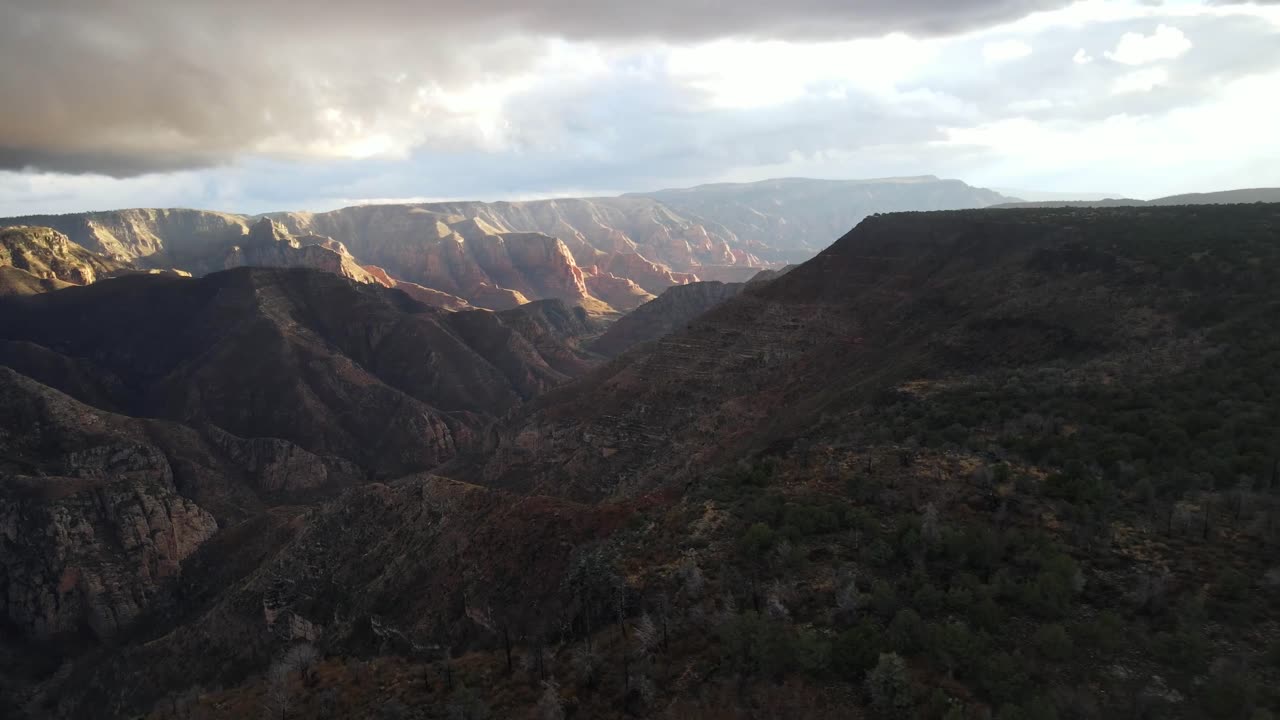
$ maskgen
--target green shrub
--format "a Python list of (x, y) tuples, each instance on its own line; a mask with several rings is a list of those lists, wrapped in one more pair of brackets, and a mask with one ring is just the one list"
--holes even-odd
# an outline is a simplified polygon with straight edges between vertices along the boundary
[(1050, 624), (1039, 627), (1034, 635), (1034, 643), (1037, 650), (1042, 656), (1053, 661), (1064, 662), (1070, 659), (1074, 650), (1072, 639), (1060, 624)]
[(907, 716), (913, 703), (913, 693), (905, 662), (896, 653), (880, 654), (876, 665), (867, 676), (865, 683), (870, 700), (879, 717), (890, 718)]
[(840, 676), (849, 679), (858, 679), (874, 667), (883, 648), (883, 631), (870, 621), (864, 620), (856, 626), (839, 634), (832, 645), (831, 665)]
[(758, 522), (751, 526), (738, 541), (739, 550), (743, 557), (749, 560), (758, 560), (764, 557), (773, 546), (776, 541), (776, 534), (768, 525)]

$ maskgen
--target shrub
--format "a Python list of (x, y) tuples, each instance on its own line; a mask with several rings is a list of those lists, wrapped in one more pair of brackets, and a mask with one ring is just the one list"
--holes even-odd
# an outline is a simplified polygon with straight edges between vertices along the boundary
[(923, 647), (925, 628), (921, 617), (913, 609), (907, 608), (897, 612), (888, 628), (887, 634), (891, 647), (897, 652), (909, 654), (919, 651)]
[(757, 561), (763, 558), (773, 546), (776, 540), (776, 534), (767, 524), (757, 522), (750, 527), (739, 540), (738, 546), (743, 557), (749, 560)]
[(836, 638), (831, 647), (831, 665), (838, 674), (846, 678), (860, 678), (874, 667), (883, 648), (883, 634), (880, 628), (869, 621), (865, 620), (857, 626), (841, 633)]
[(1070, 637), (1062, 626), (1058, 624), (1050, 624), (1039, 627), (1034, 635), (1034, 641), (1037, 651), (1045, 658), (1060, 662), (1065, 662), (1071, 658), (1073, 651), (1073, 643)]
[(912, 704), (912, 690), (905, 663), (901, 657), (894, 653), (880, 654), (876, 665), (868, 675), (865, 684), (873, 708), (883, 717), (902, 717), (907, 715)]

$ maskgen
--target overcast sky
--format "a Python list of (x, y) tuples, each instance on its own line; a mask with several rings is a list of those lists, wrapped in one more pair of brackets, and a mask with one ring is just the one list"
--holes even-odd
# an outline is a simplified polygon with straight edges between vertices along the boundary
[(250, 212), (278, 209), (324, 209), (378, 199), (502, 199), (597, 194), (784, 176), (847, 178), (934, 174), (990, 187), (1150, 196), (1280, 183), (1280, 2), (1058, 2), (1047, 0), (317, 0), (0, 0), (0, 215), (142, 206), (184, 206)]

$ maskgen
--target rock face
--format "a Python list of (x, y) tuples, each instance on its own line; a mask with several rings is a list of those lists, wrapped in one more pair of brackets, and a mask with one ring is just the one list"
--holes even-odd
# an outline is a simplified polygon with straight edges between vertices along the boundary
[(208, 211), (180, 209), (131, 209), (125, 210), (58, 215), (31, 216), (2, 220), (2, 224), (24, 224), (50, 227), (66, 235), (74, 242), (93, 252), (132, 263), (139, 267), (156, 269), (179, 268), (199, 275), (222, 269), (221, 254), (247, 236), (250, 224), (245, 217)]
[[(310, 267), (373, 283), (364, 266), (377, 266), (389, 277), (445, 294), (418, 293), (420, 299), (444, 308), (457, 304), (449, 295), (479, 307), (506, 309), (530, 300), (556, 298), (602, 313), (635, 308), (638, 296), (625, 286), (604, 279), (588, 283), (589, 276), (613, 276), (634, 282), (644, 292), (657, 295), (670, 286), (698, 280), (743, 282), (761, 269), (810, 256), (872, 212), (980, 207), (1011, 199), (958, 181), (923, 177), (863, 181), (776, 180), (743, 185), (717, 185), (621, 197), (490, 203), (464, 202), (349, 207), (325, 213), (271, 213), (264, 217), (279, 224), (262, 226), (263, 218), (193, 210), (142, 209), (0, 220), (0, 224), (37, 224), (54, 228), (89, 250), (148, 269), (178, 268), (199, 276), (235, 266)], [(9, 284), (30, 289), (30, 283), (13, 280)], [(616, 301), (594, 294), (589, 284)]]
[[(364, 257), (365, 241), (380, 245), (408, 236), (428, 237), (441, 235), (430, 227), (436, 222), (454, 227), (459, 220), (481, 223), (495, 233), (534, 232), (557, 238), (569, 248), (578, 267), (594, 266), (614, 253), (637, 253), (676, 272), (694, 272), (702, 264), (763, 265), (730, 231), (694, 217), (685, 217), (651, 198), (623, 197), (487, 203), (435, 203), (407, 206), (363, 206), (316, 214), (284, 213), (271, 215), (298, 232), (315, 232), (345, 239), (357, 255)], [(400, 269), (394, 265), (386, 265), (394, 271)]]
[[(388, 269), (393, 275), (459, 295), (486, 307), (502, 307), (493, 301), (494, 288), (515, 291), (528, 298), (560, 298), (593, 309), (592, 298), (623, 312), (635, 306), (637, 295), (621, 284), (588, 278), (610, 275), (633, 282), (648, 294), (693, 279), (701, 267), (715, 267), (718, 274), (745, 279), (766, 265), (727, 231), (679, 215), (655, 201), (641, 198), (593, 198), (511, 203), (445, 203), (354, 207), (320, 214), (284, 213), (270, 215), (297, 233), (312, 232), (343, 238), (358, 257)], [(591, 291), (592, 284), (619, 304)]]
[(470, 303), (456, 296), (413, 283), (392, 278), (383, 268), (372, 265), (366, 265), (363, 269), (370, 274), (375, 282), (385, 287), (398, 289), (404, 292), (414, 299), (425, 304), (449, 310), (457, 310), (472, 309)]
[(637, 253), (615, 253), (600, 267), (601, 271), (630, 279), (647, 292), (654, 294), (659, 293), (671, 286), (698, 281), (699, 277), (690, 273), (674, 273), (664, 266), (650, 261)]
[[(128, 264), (97, 255), (69, 240), (67, 236), (47, 227), (23, 226), (0, 227), (0, 267), (14, 268), (39, 281), (50, 281), (46, 290), (68, 285), (87, 285), (99, 279), (127, 272), (132, 269)], [(21, 276), (11, 273), (11, 282), (16, 286)]]
[(282, 226), (266, 218), (255, 223), (241, 242), (228, 249), (223, 261), (223, 268), (228, 269), (246, 266), (287, 268), (291, 267), (308, 268), (324, 271), (362, 283), (377, 283), (391, 287), (358, 264), (343, 244), (331, 238), (314, 235), (294, 237)]
[(594, 274), (588, 275), (585, 279), (586, 286), (591, 294), (607, 303), (613, 308), (621, 312), (629, 312), (639, 306), (653, 299), (655, 296), (641, 287), (631, 279), (617, 276), (611, 273), (597, 271), (593, 265)]
[(610, 309), (587, 291), (584, 275), (565, 243), (549, 235), (533, 232), (517, 232), (494, 226), (483, 217), (432, 211), (415, 206), (361, 206), (317, 215), (283, 214), (273, 216), (296, 232), (322, 232), (344, 238), (357, 256), (384, 269), (395, 277), (462, 298), (476, 306), (505, 310), (532, 299), (559, 298), (598, 312)]
[[(678, 212), (688, 213), (724, 228), (739, 240), (735, 247), (751, 250), (767, 260), (800, 261), (808, 258), (851, 229), (869, 215), (888, 212), (980, 208), (1014, 200), (993, 191), (970, 186), (960, 181), (922, 176), (865, 180), (821, 180), (794, 178), (736, 184), (730, 183), (639, 193), (634, 196), (654, 199)], [(701, 279), (745, 280), (706, 273), (698, 273)]]
[(169, 460), (161, 449), (145, 441), (129, 421), (100, 413), (0, 366), (0, 395), (5, 432), (0, 435), (0, 537), (7, 548), (0, 562), (0, 613), (28, 639), (75, 634), (86, 629), (101, 639), (116, 634), (152, 604), (180, 572), (181, 563), (218, 530), (214, 516), (177, 492)]

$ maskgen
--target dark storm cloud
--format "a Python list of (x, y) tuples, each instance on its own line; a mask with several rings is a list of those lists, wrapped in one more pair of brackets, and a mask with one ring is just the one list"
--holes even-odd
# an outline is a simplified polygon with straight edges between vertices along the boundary
[(32, 169), (130, 176), (145, 172), (222, 164), (245, 152), (306, 156), (370, 127), (407, 132), (395, 119), (415, 105), (414, 123), (431, 124), (448, 110), (423, 99), (421, 88), (447, 90), (525, 69), (544, 52), (549, 38), (618, 43), (650, 39), (677, 42), (726, 37), (807, 39), (878, 35), (895, 31), (924, 35), (948, 34), (1013, 19), (1033, 11), (1065, 4), (1064, 0), (736, 0), (541, 0), (366, 0), (184, 2), (172, 0), (6, 0), (0, 7), (0, 92), (8, 104), (0, 118), (0, 169)]

